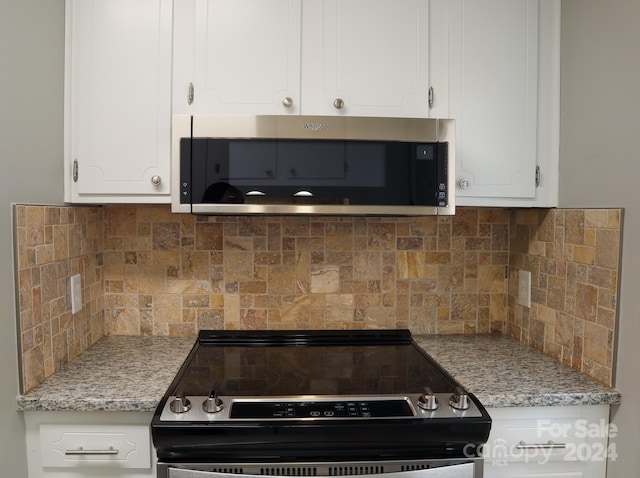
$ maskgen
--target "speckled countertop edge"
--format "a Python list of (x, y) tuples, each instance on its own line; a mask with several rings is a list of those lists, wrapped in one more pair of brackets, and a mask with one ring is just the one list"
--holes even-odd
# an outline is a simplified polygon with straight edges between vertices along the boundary
[(486, 408), (514, 407), (615, 404), (620, 403), (621, 395), (619, 391), (601, 385), (584, 375), (566, 366), (530, 347), (522, 344), (512, 337), (500, 334), (485, 335), (425, 335), (413, 336), (416, 343), (468, 391), (474, 394)]
[(194, 344), (197, 337), (158, 337), (108, 336), (101, 339), (29, 393), (17, 397), (17, 410), (26, 411), (154, 411)]
[[(195, 337), (144, 337), (110, 336), (102, 339), (29, 393), (16, 397), (17, 408), (21, 411), (154, 411), (195, 342)], [(418, 345), (467, 390), (475, 395), (487, 408), (568, 405), (616, 404), (620, 402), (620, 392), (604, 386), (505, 335), (418, 335), (413, 337)]]

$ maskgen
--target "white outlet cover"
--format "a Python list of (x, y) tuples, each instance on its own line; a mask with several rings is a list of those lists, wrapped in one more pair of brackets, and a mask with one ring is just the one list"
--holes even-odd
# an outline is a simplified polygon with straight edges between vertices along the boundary
[(83, 309), (82, 298), (81, 277), (80, 273), (70, 277), (71, 304), (72, 314), (75, 314)]
[(518, 304), (525, 307), (530, 308), (531, 306), (531, 271), (519, 270), (518, 295)]

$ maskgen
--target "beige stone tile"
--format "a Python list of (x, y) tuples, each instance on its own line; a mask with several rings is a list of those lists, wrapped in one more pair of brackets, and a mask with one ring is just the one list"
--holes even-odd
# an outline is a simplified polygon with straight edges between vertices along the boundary
[(46, 379), (43, 352), (43, 347), (36, 347), (30, 349), (23, 353), (22, 357), (23, 361), (23, 383), (24, 391), (26, 394)]
[(218, 223), (201, 223), (197, 222), (195, 225), (195, 249), (198, 250), (219, 251), (223, 249), (223, 233), (225, 226)]
[(539, 219), (537, 210), (531, 209), (517, 209), (515, 215), (515, 223), (525, 225), (537, 225)]
[(224, 294), (224, 307), (225, 327), (229, 326), (233, 326), (238, 327), (240, 322), (240, 299), (239, 295), (235, 294)]
[(328, 294), (337, 293), (340, 288), (340, 277), (339, 268), (336, 266), (315, 266), (311, 268), (310, 287), (311, 293), (324, 293)]
[(177, 250), (154, 250), (152, 253), (152, 263), (155, 265), (159, 265), (170, 266), (180, 264), (181, 260), (181, 253)]
[(150, 266), (140, 265), (136, 267), (138, 272), (137, 284), (138, 292), (144, 294), (153, 294), (167, 289), (166, 267), (162, 266)]
[(620, 235), (618, 231), (606, 229), (598, 230), (597, 237), (595, 264), (601, 267), (612, 269), (617, 269), (619, 260), (619, 249)]
[(584, 246), (576, 245), (574, 248), (574, 261), (580, 263), (589, 264), (593, 264), (595, 259), (596, 249), (593, 247)]
[(585, 210), (565, 210), (565, 241), (570, 244), (576, 245), (580, 245), (584, 244), (585, 214)]
[(595, 247), (597, 242), (597, 229), (593, 228), (586, 228), (585, 231), (584, 242), (585, 246)]
[(578, 317), (590, 322), (595, 322), (596, 318), (597, 309), (598, 291), (596, 287), (584, 283), (578, 282), (576, 288), (576, 308), (575, 312)]
[(491, 293), (506, 293), (507, 287), (507, 281), (505, 277), (505, 267), (500, 265), (498, 266), (479, 266), (477, 270), (478, 280), (478, 292)]
[(237, 252), (225, 252), (223, 257), (224, 265), (224, 278), (227, 283), (235, 281), (250, 280), (254, 279), (254, 267), (252, 258), (252, 254), (245, 252)]
[(240, 329), (257, 330), (261, 330), (268, 329), (268, 314), (266, 310), (262, 309), (241, 309), (240, 314), (239, 325)]
[(140, 209), (135, 206), (126, 206), (110, 206), (106, 208), (107, 213), (108, 233), (114, 236), (120, 236), (137, 235), (137, 230), (138, 212)]
[(602, 365), (606, 365), (608, 360), (608, 352), (607, 348), (609, 331), (605, 328), (594, 323), (586, 322), (585, 325), (584, 350), (584, 356)]
[[(268, 268), (266, 286), (266, 291), (271, 294), (295, 294), (297, 289), (298, 282), (296, 282), (296, 273), (295, 268), (288, 266), (276, 266)], [(308, 290), (308, 288), (304, 288), (304, 290)]]
[(326, 294), (325, 318), (324, 316), (325, 321), (336, 323), (348, 323), (353, 321), (354, 313), (354, 298), (352, 294)]
[(452, 217), (452, 236), (476, 236), (478, 233), (478, 208), (462, 208), (456, 211), (456, 215)]
[(426, 260), (425, 253), (421, 251), (397, 251), (397, 267), (398, 265), (397, 274), (399, 279), (421, 279), (426, 277), (426, 270), (424, 266)]
[(180, 294), (154, 294), (153, 299), (153, 307), (154, 319), (160, 322), (170, 323), (173, 322), (178, 322), (182, 321), (182, 298)]
[(585, 220), (585, 226), (593, 228), (605, 228), (609, 227), (609, 210), (605, 209), (587, 209), (584, 214)]
[(34, 246), (43, 244), (45, 235), (44, 230), (44, 208), (36, 206), (28, 206), (24, 208), (25, 214), (26, 246)]
[(53, 260), (63, 260), (68, 258), (69, 256), (68, 226), (64, 225), (57, 225), (53, 227)]

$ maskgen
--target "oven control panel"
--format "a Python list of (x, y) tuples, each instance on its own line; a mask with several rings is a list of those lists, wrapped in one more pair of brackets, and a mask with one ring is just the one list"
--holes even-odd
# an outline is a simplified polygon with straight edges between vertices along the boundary
[[(218, 396), (213, 398), (215, 406), (211, 406), (212, 397), (202, 396), (177, 397), (171, 396), (166, 402), (160, 417), (160, 421), (187, 421), (210, 422), (254, 420), (337, 420), (396, 419), (400, 418), (421, 419), (478, 417), (483, 416), (473, 401), (454, 394), (436, 393), (431, 395), (390, 396), (363, 396), (357, 397), (319, 396), (277, 397), (254, 398)], [(463, 401), (465, 408), (460, 407)]]
[(362, 401), (315, 401), (249, 402), (239, 401), (232, 404), (230, 415), (230, 419), (259, 419), (282, 418), (378, 418), (411, 417), (415, 414), (406, 399), (390, 399), (388, 400)]

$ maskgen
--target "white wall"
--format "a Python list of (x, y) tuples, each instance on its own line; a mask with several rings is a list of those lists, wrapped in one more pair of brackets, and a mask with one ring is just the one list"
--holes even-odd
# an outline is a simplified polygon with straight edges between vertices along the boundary
[(622, 404), (611, 416), (620, 431), (615, 441), (619, 458), (609, 464), (608, 478), (625, 478), (639, 475), (640, 465), (640, 380), (638, 369), (640, 361), (640, 84), (640, 2), (636, 0), (562, 0), (561, 107), (560, 207), (624, 207), (620, 308), (617, 365), (614, 385), (623, 393)]
[(15, 398), (19, 392), (13, 269), (11, 202), (35, 202), (58, 203), (62, 202), (63, 107), (64, 0), (0, 0), (0, 417), (0, 476), (27, 477), (25, 435), (22, 415), (16, 411)]

